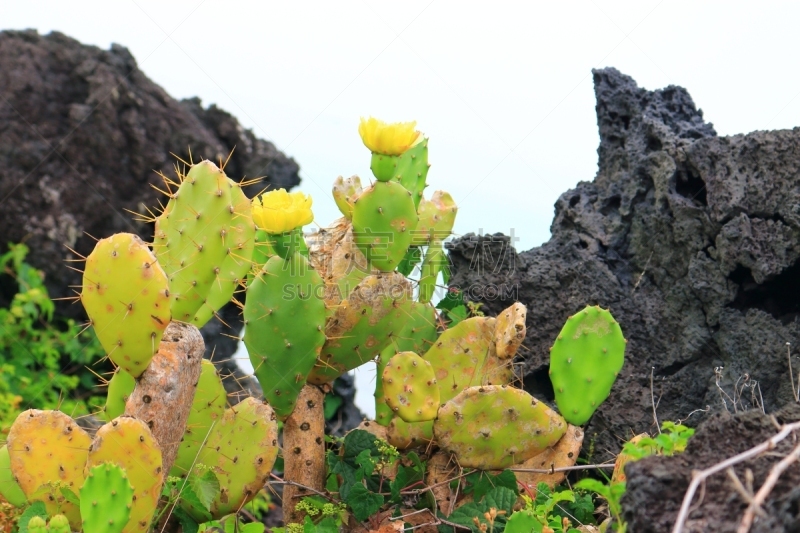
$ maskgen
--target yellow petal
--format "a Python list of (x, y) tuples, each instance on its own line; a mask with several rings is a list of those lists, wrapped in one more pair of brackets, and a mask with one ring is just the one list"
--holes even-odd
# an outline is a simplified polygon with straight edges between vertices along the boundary
[(253, 218), (257, 226), (268, 233), (275, 234), (285, 233), (313, 221), (313, 213), (311, 209), (312, 201), (311, 197), (300, 192), (287, 193), (283, 188), (265, 193), (260, 198), (255, 198), (252, 203), (253, 207)]
[(373, 152), (382, 154), (395, 156), (400, 155), (422, 140), (422, 133), (416, 130), (416, 121), (400, 123), (387, 123), (372, 117), (366, 119), (362, 117), (359, 126), (359, 133), (365, 146)]

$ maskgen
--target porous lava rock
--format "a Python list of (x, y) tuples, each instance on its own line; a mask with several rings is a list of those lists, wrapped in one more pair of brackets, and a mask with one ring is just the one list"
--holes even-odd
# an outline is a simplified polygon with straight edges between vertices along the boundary
[[(261, 183), (246, 188), (251, 197), (265, 187), (288, 188), (299, 184), (299, 164), (241, 126), (233, 116), (213, 105), (205, 109), (197, 98), (177, 102), (143, 73), (127, 48), (114, 44), (108, 51), (83, 44), (58, 32), (42, 36), (33, 30), (0, 32), (0, 236), (0, 252), (8, 242), (25, 242), (31, 250), (27, 260), (45, 273), (48, 288), (52, 297), (72, 296), (69, 286), (80, 285), (80, 275), (66, 267), (64, 260), (73, 257), (67, 246), (86, 256), (92, 251), (95, 241), (89, 235), (99, 238), (123, 231), (136, 233), (146, 240), (152, 239), (152, 224), (137, 223), (128, 211), (143, 213), (166, 199), (150, 185), (163, 186), (157, 171), (173, 177), (176, 156), (189, 161), (189, 149), (193, 159), (228, 160), (225, 170), (232, 179), (266, 177)], [(215, 361), (228, 361), (225, 373), (236, 372), (236, 367), (229, 361), (237, 342), (220, 334), (236, 335), (241, 324), (237, 309), (225, 308), (220, 315), (234, 330), (213, 322), (204, 333), (208, 353), (215, 350)], [(82, 318), (82, 309), (62, 302), (57, 311)], [(0, 305), (6, 305), (15, 287), (0, 291)], [(232, 391), (239, 387), (229, 380)]]
[[(671, 86), (652, 92), (638, 87), (634, 80), (612, 68), (593, 71), (600, 138), (597, 176), (562, 194), (556, 203), (551, 239), (541, 246), (518, 254), (506, 235), (467, 235), (451, 244), (452, 282), (490, 313), (496, 314), (517, 299), (528, 306), (527, 333), (519, 362), (526, 390), (550, 402), (554, 397), (548, 377), (548, 350), (569, 315), (592, 303), (610, 308), (628, 340), (625, 365), (609, 397), (587, 424), (584, 451), (595, 450), (592, 461), (604, 461), (618, 452), (624, 440), (644, 431), (654, 432), (653, 398), (660, 420), (683, 421), (692, 426), (720, 411), (745, 411), (762, 407), (771, 414), (793, 399), (787, 360), (787, 342), (798, 344), (800, 325), (800, 129), (755, 132), (725, 137), (718, 136), (684, 88)], [(635, 469), (629, 481), (633, 491), (636, 483)]]

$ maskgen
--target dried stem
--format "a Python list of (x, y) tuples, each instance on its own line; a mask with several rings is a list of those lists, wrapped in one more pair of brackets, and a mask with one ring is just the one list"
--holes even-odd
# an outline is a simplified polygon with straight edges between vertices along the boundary
[(762, 512), (761, 507), (769, 494), (774, 487), (782, 473), (793, 463), (800, 459), (800, 443), (791, 452), (778, 463), (773, 466), (766, 480), (753, 499), (747, 509), (745, 513), (737, 533), (748, 533), (755, 517), (756, 512)]
[(779, 433), (776, 434), (766, 441), (754, 447), (703, 470), (692, 472), (692, 480), (685, 495), (675, 524), (671, 533), (681, 533), (685, 522), (689, 515), (691, 504), (698, 487), (703, 482), (712, 475), (747, 460), (755, 457), (764, 452), (772, 450), (779, 442), (783, 440), (792, 432), (800, 429), (800, 422), (795, 422), (783, 426)]
[(661, 430), (659, 422), (658, 422), (656, 405), (654, 397), (654, 367), (651, 367), (650, 385), (651, 391), (651, 403), (652, 405), (654, 422), (658, 431), (661, 435)]

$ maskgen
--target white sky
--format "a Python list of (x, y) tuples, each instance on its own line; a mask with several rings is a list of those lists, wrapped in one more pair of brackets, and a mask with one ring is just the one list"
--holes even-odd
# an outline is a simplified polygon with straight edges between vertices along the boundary
[(0, 29), (36, 28), (43, 34), (56, 29), (87, 44), (108, 48), (113, 41), (130, 48), (141, 69), (175, 98), (197, 96), (230, 112), (259, 136), (270, 140), (301, 164), (302, 190), (313, 195), (317, 221), (323, 225), (339, 216), (329, 192), (336, 175), (369, 177), (369, 154), (357, 135), (358, 117), (371, 115), (387, 120), (414, 120), (430, 138), (430, 190), (448, 189), (460, 207), (455, 233), (515, 231), (520, 251), (547, 241), (556, 197), (582, 180), (591, 180), (596, 172), (597, 135), (591, 69), (613, 65), (650, 90), (672, 84), (685, 86), (721, 135), (800, 126), (800, 78), (797, 37), (800, 2), (670, 1), (467, 2), (450, 0), (337, 2), (200, 0), (38, 1), (0, 0)]

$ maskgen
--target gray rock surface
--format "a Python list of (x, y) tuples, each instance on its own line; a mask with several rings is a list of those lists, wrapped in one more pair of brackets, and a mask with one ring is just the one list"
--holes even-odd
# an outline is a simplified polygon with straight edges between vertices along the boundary
[(554, 399), (548, 376), (548, 350), (568, 316), (591, 303), (610, 308), (629, 340), (625, 365), (609, 397), (588, 423), (584, 452), (593, 446), (596, 462), (610, 458), (632, 434), (655, 430), (651, 398), (651, 368), (659, 419), (697, 424), (710, 413), (725, 408), (714, 369), (718, 368), (728, 410), (747, 410), (762, 402), (768, 414), (792, 399), (785, 342), (799, 343), (800, 329), (800, 129), (718, 137), (684, 88), (671, 86), (654, 92), (638, 88), (633, 79), (610, 68), (594, 71), (600, 141), (597, 175), (563, 194), (556, 203), (551, 239), (540, 247), (516, 254), (505, 235), (468, 235), (450, 245), (454, 283), (491, 313), (497, 313), (517, 298), (528, 306), (527, 335), (520, 360), (525, 389), (547, 400)]
[[(173, 177), (174, 154), (188, 161), (190, 147), (193, 159), (225, 160), (235, 147), (225, 170), (231, 178), (267, 176), (264, 181), (246, 190), (250, 197), (266, 186), (290, 188), (300, 183), (297, 163), (240, 125), (234, 117), (215, 106), (204, 108), (198, 98), (178, 102), (144, 75), (127, 49), (114, 44), (109, 51), (89, 46), (56, 32), (43, 36), (30, 30), (0, 32), (0, 237), (0, 252), (8, 242), (25, 242), (32, 250), (27, 260), (45, 272), (48, 289), (53, 297), (72, 296), (69, 285), (80, 285), (80, 275), (66, 267), (64, 260), (72, 257), (65, 245), (86, 256), (93, 250), (94, 240), (122, 231), (137, 233), (148, 242), (152, 237), (152, 224), (136, 223), (129, 211), (142, 212), (146, 206), (152, 208), (165, 198), (150, 185), (162, 186), (157, 170)], [(241, 323), (238, 310), (225, 308), (221, 314), (233, 330), (212, 322), (204, 332), (208, 354), (215, 350), (215, 361), (220, 361), (226, 374), (237, 371), (229, 359), (237, 343), (221, 334), (237, 335)], [(61, 302), (58, 312), (82, 317), (82, 308)], [(0, 305), (6, 305), (9, 297), (0, 289)], [(232, 391), (240, 388), (232, 381), (228, 382)], [(258, 386), (252, 381), (246, 387)]]

